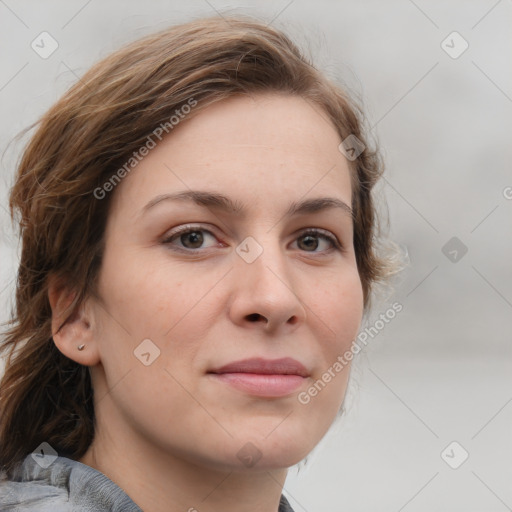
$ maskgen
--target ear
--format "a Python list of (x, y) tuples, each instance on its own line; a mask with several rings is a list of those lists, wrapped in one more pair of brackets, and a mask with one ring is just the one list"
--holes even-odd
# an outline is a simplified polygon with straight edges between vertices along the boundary
[[(98, 347), (92, 327), (92, 314), (87, 302), (78, 306), (66, 317), (65, 312), (72, 302), (76, 295), (76, 291), (70, 289), (63, 280), (52, 275), (48, 282), (48, 296), (52, 312), (52, 320), (51, 324), (53, 340), (60, 352), (69, 358), (82, 365), (93, 366), (100, 362)], [(84, 345), (83, 350), (77, 350), (80, 345)]]

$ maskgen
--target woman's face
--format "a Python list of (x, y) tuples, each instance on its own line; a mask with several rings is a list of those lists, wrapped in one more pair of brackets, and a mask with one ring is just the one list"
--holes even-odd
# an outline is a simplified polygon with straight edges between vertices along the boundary
[[(209, 107), (174, 128), (116, 188), (106, 230), (106, 245), (99, 280), (100, 303), (92, 301), (91, 329), (100, 364), (92, 367), (99, 432), (108, 428), (118, 444), (129, 443), (141, 450), (163, 451), (204, 466), (226, 469), (289, 467), (303, 459), (324, 436), (343, 402), (350, 368), (332, 370), (358, 333), (363, 310), (363, 295), (354, 252), (352, 219), (347, 209), (332, 202), (306, 203), (327, 197), (351, 207), (351, 184), (347, 160), (338, 149), (340, 138), (325, 114), (301, 98), (279, 94), (227, 99)], [(256, 365), (238, 365), (220, 372), (223, 366), (246, 359), (256, 359)]]

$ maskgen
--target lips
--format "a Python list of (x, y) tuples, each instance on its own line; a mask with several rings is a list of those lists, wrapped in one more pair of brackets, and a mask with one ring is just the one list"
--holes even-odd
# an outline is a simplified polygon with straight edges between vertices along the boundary
[(292, 358), (287, 357), (285, 358), (271, 360), (262, 358), (254, 358), (232, 362), (217, 369), (210, 371), (209, 373), (221, 374), (232, 373), (247, 373), (267, 375), (297, 375), (303, 377), (308, 377), (309, 373), (303, 364)]
[(214, 380), (249, 395), (270, 398), (278, 398), (290, 395), (304, 384), (309, 373), (305, 367), (293, 358), (286, 358), (271, 360), (260, 358), (253, 358), (230, 363), (214, 370), (208, 372)]

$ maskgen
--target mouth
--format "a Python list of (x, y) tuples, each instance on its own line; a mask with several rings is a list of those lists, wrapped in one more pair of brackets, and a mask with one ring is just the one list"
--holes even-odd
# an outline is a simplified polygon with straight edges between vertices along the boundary
[(251, 395), (265, 397), (283, 397), (291, 394), (302, 386), (310, 374), (304, 365), (292, 358), (285, 358), (273, 360), (258, 358), (253, 358), (234, 362), (208, 372), (213, 378), (238, 390)]

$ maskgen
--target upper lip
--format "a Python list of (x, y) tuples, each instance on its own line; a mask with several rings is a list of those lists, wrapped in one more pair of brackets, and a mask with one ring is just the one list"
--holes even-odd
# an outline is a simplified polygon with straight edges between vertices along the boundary
[(252, 358), (232, 362), (209, 372), (218, 374), (227, 373), (243, 373), (266, 374), (298, 375), (304, 377), (308, 377), (309, 373), (305, 366), (293, 358), (287, 357), (278, 359)]

